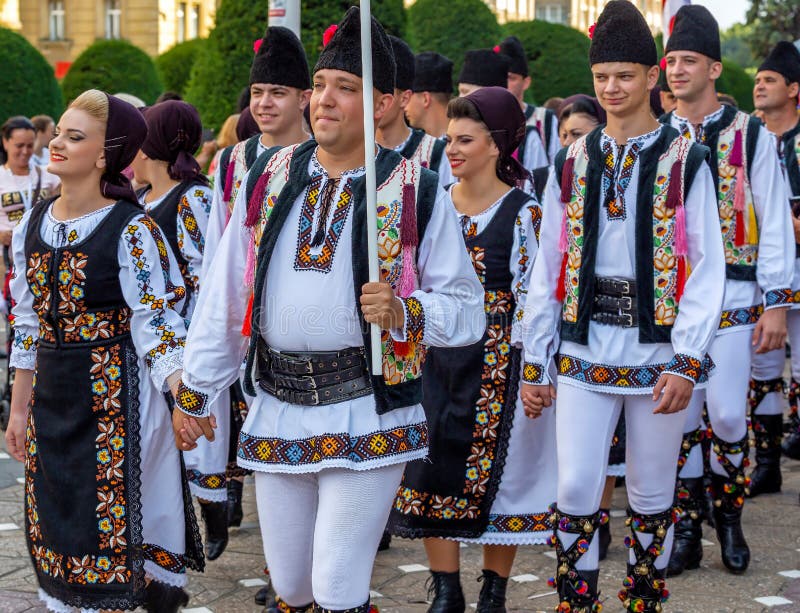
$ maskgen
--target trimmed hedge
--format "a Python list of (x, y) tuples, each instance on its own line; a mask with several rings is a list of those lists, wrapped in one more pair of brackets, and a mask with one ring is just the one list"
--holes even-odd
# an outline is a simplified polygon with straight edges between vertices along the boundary
[(454, 62), (453, 77), (456, 82), (463, 63), (466, 50), (495, 47), (502, 39), (503, 33), (494, 15), (483, 0), (418, 0), (408, 10), (408, 18), (409, 42), (415, 52), (436, 51), (446, 56)]
[(63, 80), (62, 87), (65, 100), (69, 102), (86, 90), (96, 88), (112, 94), (122, 92), (131, 94), (140, 98), (147, 104), (152, 104), (162, 91), (162, 84), (153, 61), (145, 52), (127, 41), (121, 40), (98, 40), (80, 54)]
[(588, 55), (590, 40), (587, 36), (579, 31), (560, 24), (549, 23), (542, 20), (507, 23), (504, 28), (506, 35), (515, 35), (520, 39), (526, 51), (532, 81), (531, 86), (526, 93), (526, 99), (530, 102), (542, 103), (550, 97), (565, 97), (578, 93), (594, 95), (592, 76), (589, 68)]
[(62, 94), (52, 68), (41, 54), (23, 36), (6, 28), (0, 27), (0, 60), (4, 68), (0, 72), (0, 124), (10, 117), (16, 115), (24, 115), (28, 117), (38, 114), (48, 114), (57, 120), (64, 109)]
[(188, 83), (192, 68), (206, 39), (196, 38), (175, 45), (156, 58), (155, 62), (157, 70), (165, 91), (173, 91), (183, 96)]

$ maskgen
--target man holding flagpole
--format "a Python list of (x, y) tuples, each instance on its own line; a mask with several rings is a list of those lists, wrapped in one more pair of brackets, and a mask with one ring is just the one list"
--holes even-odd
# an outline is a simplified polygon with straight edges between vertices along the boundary
[[(395, 63), (389, 39), (378, 22), (370, 20), (372, 72), (362, 72), (360, 12), (352, 7), (325, 46), (314, 69), (310, 117), (316, 140), (264, 153), (249, 170), (196, 311), (201, 322), (187, 340), (183, 377), (174, 418), (177, 445), (183, 450), (192, 448), (199, 437), (213, 438), (213, 422), (207, 410), (214, 398), (237, 378), (242, 359), (247, 356), (245, 388), (255, 399), (239, 437), (238, 465), (255, 471), (257, 501), (265, 553), (279, 601), (274, 611), (369, 612), (369, 586), (374, 556), (407, 461), (427, 456), (428, 431), (421, 403), (421, 366), (425, 346), (464, 346), (478, 341), (484, 331), (483, 289), (464, 250), (458, 223), (434, 173), (392, 151), (373, 147), (365, 157), (365, 143), (393, 99)], [(371, 110), (366, 115), (364, 89), (374, 76)], [(377, 357), (371, 347), (370, 323), (380, 328)], [(377, 188), (369, 195), (365, 176), (372, 170)], [(378, 268), (370, 272), (370, 251)]]

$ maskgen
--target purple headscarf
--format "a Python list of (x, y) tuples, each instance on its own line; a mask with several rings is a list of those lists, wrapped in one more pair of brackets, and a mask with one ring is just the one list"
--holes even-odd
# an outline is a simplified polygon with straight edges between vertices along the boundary
[(498, 176), (504, 181), (520, 184), (530, 177), (528, 172), (513, 155), (525, 137), (525, 117), (515, 96), (505, 88), (497, 86), (480, 88), (465, 97), (475, 106), (482, 120), (486, 125), (500, 153), (498, 161)]
[(143, 114), (148, 126), (148, 136), (140, 148), (149, 158), (168, 162), (168, 173), (172, 179), (180, 181), (189, 181), (194, 179), (205, 180), (201, 173), (201, 169), (193, 154), (200, 147), (202, 136), (202, 124), (198, 113), (194, 106), (183, 101), (169, 100), (157, 104), (146, 109)]
[(595, 110), (593, 114), (599, 124), (605, 124), (607, 121), (607, 116), (605, 111), (600, 104), (597, 98), (583, 94), (576, 94), (565, 98), (559, 106), (558, 113), (559, 121), (564, 110), (568, 107), (579, 101), (586, 103), (589, 106)]
[(106, 94), (108, 101), (108, 117), (107, 121), (104, 147), (106, 166), (102, 176), (100, 186), (102, 195), (107, 198), (117, 200), (128, 200), (135, 203), (137, 199), (129, 179), (121, 173), (132, 163), (147, 135), (147, 125), (140, 111), (130, 104), (114, 96)]
[(252, 115), (248, 107), (242, 110), (237, 121), (236, 130), (237, 140), (243, 141), (248, 139), (255, 135), (260, 133), (260, 129)]

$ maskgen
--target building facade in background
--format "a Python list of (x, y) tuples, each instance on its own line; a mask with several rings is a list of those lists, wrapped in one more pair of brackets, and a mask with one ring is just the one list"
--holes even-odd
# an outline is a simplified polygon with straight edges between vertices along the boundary
[(88, 46), (97, 39), (126, 39), (152, 56), (162, 53), (177, 43), (194, 38), (207, 36), (214, 23), (214, 17), (218, 0), (0, 0), (0, 25), (19, 31), (56, 67), (70, 63)]

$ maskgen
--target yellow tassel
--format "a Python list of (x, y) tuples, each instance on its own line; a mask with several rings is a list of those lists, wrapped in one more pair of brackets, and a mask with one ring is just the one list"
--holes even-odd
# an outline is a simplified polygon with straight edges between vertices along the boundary
[(753, 204), (751, 203), (748, 207), (747, 234), (747, 243), (751, 245), (757, 245), (759, 242), (758, 224)]

